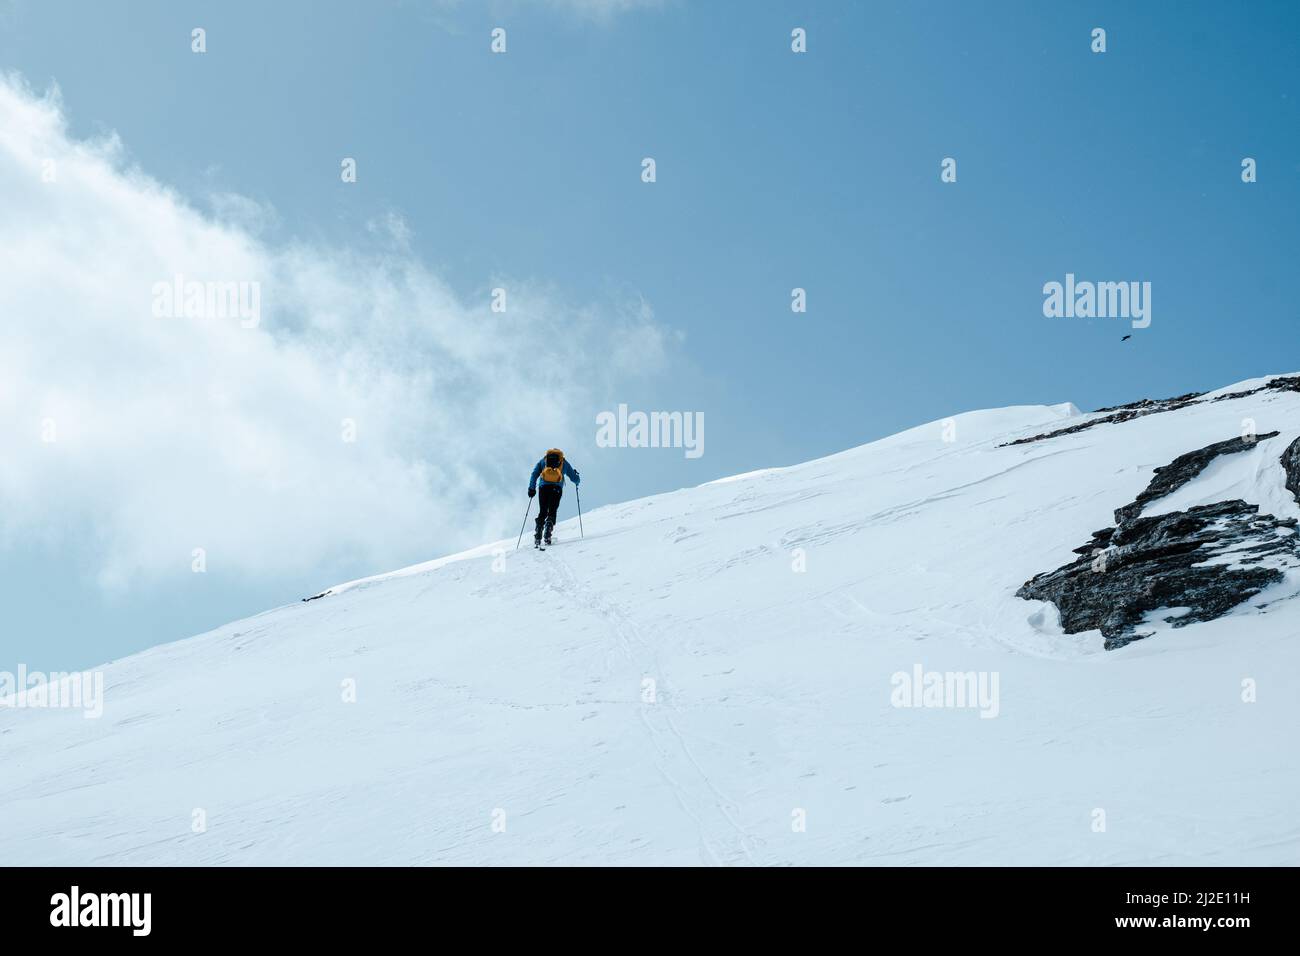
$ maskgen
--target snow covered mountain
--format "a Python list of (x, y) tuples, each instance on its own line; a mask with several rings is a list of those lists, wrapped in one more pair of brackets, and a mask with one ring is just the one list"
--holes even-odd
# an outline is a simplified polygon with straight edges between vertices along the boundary
[(365, 580), (106, 666), (100, 719), (70, 709), (0, 706), (0, 859), (12, 864), (976, 864), (1293, 864), (1300, 860), (1300, 757), (1292, 739), (1300, 721), (1300, 607), (1294, 520), (1300, 517), (1300, 379), (1277, 376), (1209, 393), (1082, 414), (1070, 404), (971, 412), (806, 464), (765, 470), (586, 513), (584, 540), (573, 520), (558, 525), (555, 549), (513, 552), (514, 539)]

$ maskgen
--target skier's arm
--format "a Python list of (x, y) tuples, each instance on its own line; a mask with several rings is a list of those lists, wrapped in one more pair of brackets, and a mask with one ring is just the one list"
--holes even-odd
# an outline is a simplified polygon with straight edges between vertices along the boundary
[(575, 486), (580, 484), (580, 475), (570, 464), (566, 458), (563, 465), (563, 472), (574, 481)]
[(529, 489), (534, 491), (539, 476), (544, 464), (544, 459), (539, 459), (539, 460), (532, 472), (529, 484)]

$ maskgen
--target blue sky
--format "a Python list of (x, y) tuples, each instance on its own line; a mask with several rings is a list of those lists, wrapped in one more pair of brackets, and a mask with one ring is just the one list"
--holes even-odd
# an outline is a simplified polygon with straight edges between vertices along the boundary
[[(393, 468), (390, 486), (349, 479), (321, 492), (317, 513), (276, 529), (276, 479), (216, 476), (203, 496), (173, 499), (166, 526), (209, 508), (223, 526), (251, 525), (193, 575), (188, 550), (151, 560), (168, 536), (137, 534), (151, 481), (176, 486), (174, 438), (137, 400), (109, 419), (122, 435), (107, 447), (114, 482), (82, 480), (109, 467), (89, 453), (63, 475), (61, 503), (0, 538), (8, 631), (0, 636), (0, 669), (84, 666), (222, 624), (330, 585), (517, 531), (528, 470), (545, 447), (562, 444), (584, 475), (585, 508), (823, 455), (970, 408), (1071, 401), (1085, 408), (1211, 388), (1264, 373), (1294, 370), (1295, 259), (1300, 230), (1300, 9), (1289, 3), (898, 3), (814, 2), (516, 3), (8, 3), (0, 4), (0, 68), (40, 93), (56, 83), (69, 141), (118, 139), (117, 175), (146, 177), (200, 219), (223, 223), (298, 275), (342, 271), (351, 291), (329, 330), (376, 382), (397, 378), (374, 467)], [(1125, 320), (1044, 318), (1042, 285), (1065, 277), (1152, 282), (1152, 324), (1121, 344)], [(706, 454), (689, 460), (677, 449), (597, 449), (593, 416), (624, 402), (634, 409), (703, 412)], [(56, 337), (29, 291), (7, 329), (11, 355), (36, 355), (56, 378), (96, 346), (67, 304)], [(439, 378), (449, 339), (405, 347), (437, 321), (462, 323), (505, 373), (455, 375), (438, 395), (421, 391), (421, 371)], [(398, 261), (437, 282), (454, 320), (401, 282), (379, 318), (355, 301), (366, 276)], [(332, 369), (305, 319), (276, 311), (276, 286), (260, 337), (301, 348), (318, 371)], [(74, 212), (42, 220), (40, 186), (21, 178), (8, 185), (67, 249), (81, 227)], [(105, 362), (79, 394), (81, 405), (118, 402), (153, 365), (117, 381)], [(237, 393), (257, 393), (284, 366), (231, 363), (219, 380)], [(487, 333), (479, 310), (498, 284), (527, 304)], [(271, 392), (249, 415), (281, 418), (279, 437), (312, 432)], [(284, 463), (285, 474), (328, 472), (336, 461), (305, 447)], [(276, 565), (259, 533), (303, 542), (291, 561)], [(168, 361), (210, 371), (198, 344), (178, 342)], [(367, 512), (382, 495), (409, 504), (410, 520)], [(33, 410), (3, 422), (12, 442), (29, 442)], [(21, 453), (6, 488), (41, 484), (43, 464), (24, 475)], [(201, 226), (189, 224), (189, 263), (205, 262)], [(202, 445), (205, 409), (176, 432)], [(508, 53), (489, 53), (490, 30), (507, 29)], [(208, 53), (190, 52), (190, 29), (206, 28)], [(358, 182), (340, 182), (341, 158), (357, 158)], [(1241, 158), (1258, 160), (1258, 183), (1241, 183)], [(808, 30), (808, 53), (789, 51), (794, 26)], [(790, 312), (791, 288), (807, 289), (808, 312)], [(629, 342), (645, 362), (603, 359)], [(113, 241), (108, 231), (77, 246), (85, 256)], [(1090, 52), (1090, 30), (1107, 29), (1107, 53)], [(958, 160), (957, 183), (939, 182), (944, 157)], [(639, 178), (645, 156), (657, 161), (656, 183)], [(148, 402), (169, 403), (163, 381)], [(28, 240), (11, 220), (14, 249)], [(341, 512), (356, 520), (332, 535)], [(14, 496), (10, 513), (34, 507)]]

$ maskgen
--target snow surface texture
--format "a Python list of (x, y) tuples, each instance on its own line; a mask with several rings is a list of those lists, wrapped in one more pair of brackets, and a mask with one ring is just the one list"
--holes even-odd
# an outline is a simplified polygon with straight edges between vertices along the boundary
[[(1150, 502), (1148, 514), (1232, 496), (1295, 516), (1273, 464), (1300, 431), (1300, 393), (1263, 391), (1240, 399), (1205, 402), (1016, 446), (1003, 443), (1090, 418), (1068, 404), (970, 412), (807, 464), (762, 471), (586, 513), (584, 541), (573, 519), (559, 524), (555, 549), (513, 552), (514, 539), (361, 582), (106, 666), (104, 717), (88, 721), (78, 710), (0, 709), (0, 860), (13, 864), (1287, 864), (1300, 862), (1300, 756), (1293, 739), (1300, 711), (1300, 581), (1287, 581), (1217, 620), (1176, 629), (1157, 619), (1152, 638), (1106, 653), (1099, 632), (1062, 635), (1052, 605), (1013, 596), (1031, 575), (1061, 565), (1178, 454), (1241, 434), (1243, 418), (1280, 435), (1248, 453), (1224, 456), (1169, 502)], [(897, 673), (974, 672), (997, 694), (982, 706), (900, 707)], [(1243, 702), (1243, 681), (1257, 682), (1257, 701)]]

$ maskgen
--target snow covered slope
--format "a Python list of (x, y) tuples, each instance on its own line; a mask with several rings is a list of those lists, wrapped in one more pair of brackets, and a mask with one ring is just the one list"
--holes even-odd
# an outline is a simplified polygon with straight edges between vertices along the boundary
[[(1190, 450), (1241, 434), (1245, 418), (1281, 435), (1251, 452), (1224, 457), (1152, 512), (1240, 496), (1283, 518), (1300, 514), (1270, 464), (1300, 432), (1300, 393), (1262, 390), (1008, 447), (1004, 442), (1092, 420), (1069, 404), (971, 412), (800, 466), (770, 469), (596, 511), (557, 528), (560, 544), (542, 555), (504, 542), (362, 582), (106, 666), (104, 717), (90, 721), (76, 711), (0, 708), (0, 861), (33, 864), (424, 864), (428, 863), (703, 864), (1268, 864), (1300, 862), (1300, 603), (1294, 578), (1216, 620), (1176, 629), (1156, 620), (1153, 636), (1108, 653), (1098, 633), (1061, 634), (1053, 605), (1013, 596), (1029, 577), (1075, 559), (1071, 552), (1146, 487), (1155, 468)], [(986, 693), (976, 706), (908, 707), (902, 675), (972, 672)], [(1255, 702), (1243, 702), (1243, 681), (1255, 681)]]

